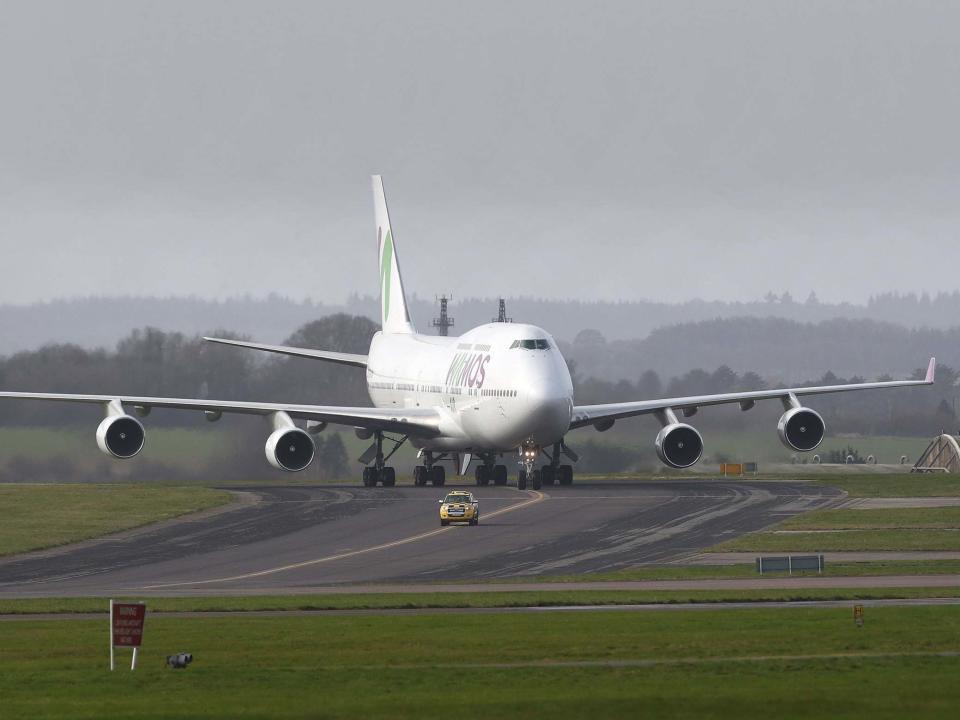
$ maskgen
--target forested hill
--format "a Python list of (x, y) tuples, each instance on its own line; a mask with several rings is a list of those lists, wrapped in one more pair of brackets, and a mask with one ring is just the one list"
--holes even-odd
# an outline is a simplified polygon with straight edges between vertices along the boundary
[(675, 376), (696, 368), (712, 368), (725, 365), (737, 372), (754, 371), (771, 381), (792, 383), (818, 377), (829, 370), (846, 377), (856, 376), (872, 379), (887, 373), (902, 377), (923, 366), (932, 354), (947, 365), (960, 366), (960, 327), (948, 329), (910, 329), (898, 325), (870, 320), (833, 319), (817, 323), (804, 323), (778, 318), (752, 318), (747, 317), (713, 320), (658, 328), (643, 340), (605, 341), (594, 333), (582, 333), (574, 343), (561, 343), (561, 349), (584, 377), (636, 379), (643, 370), (653, 370), (665, 377)]
[[(88, 298), (18, 306), (0, 305), (0, 355), (53, 343), (71, 342), (87, 348), (101, 347), (110, 348), (136, 328), (149, 326), (190, 335), (222, 327), (267, 342), (278, 342), (308, 321), (340, 311), (378, 319), (378, 300), (372, 296), (354, 296), (341, 305), (294, 301), (276, 295), (264, 299), (244, 298), (217, 301), (194, 298)], [(745, 303), (694, 300), (677, 304), (650, 302), (593, 302), (550, 300), (522, 297), (507, 299), (507, 312), (514, 320), (539, 324), (560, 339), (573, 340), (583, 329), (594, 329), (610, 340), (643, 339), (655, 329), (671, 325), (734, 317), (781, 318), (810, 324), (837, 318), (891, 322), (907, 328), (949, 328), (960, 323), (960, 291), (931, 297), (893, 294), (878, 295), (865, 304), (821, 303), (813, 297), (798, 301), (785, 294)], [(478, 299), (454, 297), (449, 310), (455, 319), (454, 333), (491, 320), (497, 314), (497, 298)], [(435, 299), (412, 297), (411, 314), (419, 327), (426, 331), (437, 312)], [(438, 291), (451, 289), (438, 285)]]

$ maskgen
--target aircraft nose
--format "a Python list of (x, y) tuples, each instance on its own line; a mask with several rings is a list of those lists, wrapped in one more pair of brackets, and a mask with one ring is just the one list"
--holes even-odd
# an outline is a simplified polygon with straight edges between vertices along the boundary
[(562, 388), (548, 382), (530, 382), (526, 389), (526, 399), (530, 414), (530, 419), (534, 432), (538, 434), (543, 433), (551, 436), (565, 433), (569, 426), (572, 411), (571, 398)]

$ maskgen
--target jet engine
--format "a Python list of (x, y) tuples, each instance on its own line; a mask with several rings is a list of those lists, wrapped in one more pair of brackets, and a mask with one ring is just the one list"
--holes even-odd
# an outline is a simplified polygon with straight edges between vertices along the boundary
[(138, 454), (144, 446), (145, 438), (145, 430), (139, 421), (129, 415), (112, 415), (105, 418), (98, 427), (96, 433), (97, 443), (102, 452), (114, 458), (125, 459), (131, 458)]
[(663, 427), (658, 434), (655, 443), (656, 451), (659, 458), (663, 463), (673, 468), (680, 469), (692, 466), (700, 459), (703, 449), (703, 439), (697, 430), (689, 425), (681, 423), (673, 423)]
[(778, 423), (778, 434), (781, 441), (785, 446), (791, 449), (804, 452), (813, 450), (822, 442), (825, 432), (825, 424), (822, 418), (817, 412), (805, 407), (795, 407), (786, 411), (781, 417)]
[(314, 442), (307, 432), (295, 427), (280, 427), (269, 436), (266, 443), (265, 451), (268, 462), (274, 467), (281, 470), (293, 472), (301, 471), (310, 465), (314, 457), (315, 449)]

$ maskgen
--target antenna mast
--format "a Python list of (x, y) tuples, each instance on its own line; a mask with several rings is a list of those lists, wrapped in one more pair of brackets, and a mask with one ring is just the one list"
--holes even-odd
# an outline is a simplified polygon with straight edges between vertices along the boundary
[(448, 301), (452, 299), (452, 295), (449, 299), (446, 295), (442, 295), (437, 298), (440, 305), (440, 317), (432, 319), (432, 326), (437, 329), (438, 335), (443, 336), (448, 336), (448, 332), (449, 328), (454, 326), (454, 319), (448, 316)]
[(509, 323), (513, 323), (513, 318), (506, 316), (505, 302), (505, 298), (499, 298), (499, 308), (498, 317), (491, 322)]

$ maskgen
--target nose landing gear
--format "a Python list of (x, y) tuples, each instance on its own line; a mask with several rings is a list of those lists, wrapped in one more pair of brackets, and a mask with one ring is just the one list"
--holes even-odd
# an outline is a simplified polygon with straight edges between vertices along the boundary
[(521, 446), (519, 449), (519, 458), (518, 463), (521, 467), (518, 474), (518, 489), (525, 490), (528, 484), (535, 490), (539, 490), (542, 485), (542, 478), (541, 471), (535, 468), (535, 463), (541, 449), (531, 446)]

